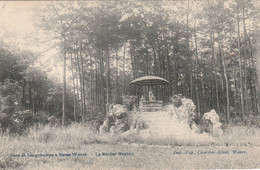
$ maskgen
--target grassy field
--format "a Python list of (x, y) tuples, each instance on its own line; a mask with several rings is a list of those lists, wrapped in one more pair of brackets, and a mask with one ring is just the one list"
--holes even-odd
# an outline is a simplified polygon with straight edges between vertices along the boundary
[[(85, 127), (78, 125), (73, 125), (66, 128), (52, 128), (48, 126), (37, 129), (31, 129), (27, 136), (15, 136), (15, 137), (4, 135), (0, 137), (1, 144), (0, 153), (0, 169), (94, 169), (98, 169), (102, 168), (109, 169), (120, 169), (124, 168), (129, 169), (154, 169), (198, 168), (202, 169), (215, 168), (260, 168), (260, 163), (259, 159), (260, 155), (260, 128), (237, 127), (226, 127), (225, 133), (222, 137), (214, 138), (214, 142), (209, 142), (195, 143), (191, 141), (183, 144), (173, 139), (146, 139), (139, 137), (130, 135), (126, 136), (110, 136), (94, 134)], [(157, 145), (162, 143), (164, 145)]]

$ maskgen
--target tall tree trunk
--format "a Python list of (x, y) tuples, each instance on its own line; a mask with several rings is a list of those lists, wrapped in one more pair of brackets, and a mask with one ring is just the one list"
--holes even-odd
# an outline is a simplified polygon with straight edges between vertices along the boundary
[(62, 126), (64, 126), (65, 122), (66, 106), (66, 43), (64, 39), (64, 43), (63, 56), (63, 93), (62, 97), (63, 95), (62, 102)]
[(80, 60), (81, 66), (80, 64), (81, 68), (81, 72), (82, 86), (83, 103), (83, 105), (82, 103), (83, 107), (82, 110), (83, 108), (82, 114), (83, 112), (83, 116), (82, 119), (84, 123), (85, 121), (85, 117), (86, 103), (85, 88), (85, 84), (84, 77), (85, 77), (84, 73), (84, 69), (83, 64), (84, 66), (83, 62), (84, 63), (83, 59), (82, 48), (82, 43), (80, 46)]
[(22, 89), (23, 87), (22, 94), (22, 110), (25, 110), (26, 108), (26, 81), (27, 80), (23, 79), (23, 84)]
[(156, 38), (157, 44), (157, 48), (158, 62), (158, 74), (161, 78), (162, 76), (162, 65), (161, 52), (160, 53), (161, 49), (160, 51), (160, 45), (158, 37)]
[[(257, 109), (259, 115), (260, 113), (260, 101), (259, 103), (260, 95), (260, 89), (259, 91), (260, 87), (260, 58), (259, 60), (260, 57), (258, 57), (257, 56), (257, 75), (258, 75), (256, 79), (257, 85), (256, 93), (257, 95), (256, 104), (257, 102)], [(258, 56), (259, 56), (260, 53), (258, 48), (257, 51), (258, 49)]]
[[(100, 105), (100, 99), (99, 101), (100, 96), (99, 98), (99, 92), (98, 94), (99, 90), (100, 86), (99, 87), (99, 83), (98, 79), (99, 81), (98, 74), (98, 58), (96, 57), (94, 57), (95, 63), (94, 61), (95, 67), (95, 106), (96, 106)], [(98, 50), (98, 54), (99, 56), (97, 57), (100, 57), (100, 50)]]
[(244, 119), (245, 114), (244, 103), (244, 98), (243, 81), (242, 64), (241, 48), (240, 31), (240, 26), (239, 9), (239, 4), (238, 0), (236, 0), (237, 12), (236, 10), (237, 14), (236, 18), (237, 20), (237, 28), (238, 44), (238, 49), (239, 61), (240, 81), (240, 85), (241, 101), (241, 112), (242, 116), (241, 114), (243, 121)]
[(188, 61), (189, 65), (188, 63), (189, 72), (187, 72), (187, 73), (189, 80), (189, 96), (192, 100), (193, 98), (193, 78), (192, 71), (193, 73), (192, 66), (193, 68), (192, 63), (192, 57), (190, 51), (190, 39), (189, 32), (190, 34), (189, 29), (189, 19), (190, 7), (189, 0), (187, 1), (188, 5), (186, 15), (187, 13), (186, 20), (186, 30), (187, 35), (186, 42), (187, 49), (188, 55), (187, 53), (188, 59)]
[(118, 71), (119, 73), (118, 68), (119, 70), (118, 66), (119, 68), (118, 63), (118, 54), (116, 50), (116, 103), (120, 102), (119, 101), (119, 78)]
[[(89, 55), (90, 59), (90, 98), (89, 102), (91, 110), (92, 113), (93, 107), (93, 88), (92, 90), (93, 86), (93, 67), (92, 54), (89, 54), (90, 56)], [(89, 50), (90, 52), (90, 49)]]
[(83, 111), (84, 113), (83, 104), (83, 92), (82, 83), (83, 85), (82, 80), (82, 73), (81, 69), (80, 64), (79, 54), (78, 53), (76, 54), (77, 60), (77, 64), (79, 79), (80, 93), (80, 99), (81, 103), (80, 101), (81, 108), (80, 106), (81, 110), (81, 114), (82, 120), (84, 115)]
[(201, 86), (202, 100), (202, 107), (205, 108), (206, 107), (206, 103), (205, 90), (205, 81), (203, 77), (202, 76)]
[(73, 82), (73, 110), (74, 120), (76, 123), (77, 118), (76, 120), (76, 92), (75, 79), (73, 62), (72, 54), (72, 52), (70, 56), (71, 62), (71, 71)]
[[(260, 87), (260, 56), (259, 58), (260, 54), (260, 49), (258, 48), (256, 50), (256, 66), (255, 64), (256, 72), (255, 77), (256, 81), (255, 79), (256, 83), (256, 92), (257, 96), (255, 97), (257, 97), (256, 101), (258, 102), (256, 102), (257, 106), (257, 111), (259, 115), (260, 113), (260, 101), (259, 103), (260, 97), (260, 89), (259, 91)], [(260, 40), (258, 39), (260, 39), (260, 31), (258, 30), (256, 34), (256, 39)], [(252, 48), (251, 50), (251, 55), (252, 53)], [(259, 47), (259, 42), (258, 43), (258, 47)]]
[[(167, 61), (167, 78), (170, 83), (173, 83), (171, 77), (171, 72), (172, 74), (171, 67), (169, 50), (169, 46), (166, 33), (164, 34), (166, 45), (166, 55), (167, 59), (166, 57)], [(169, 89), (170, 91), (168, 95), (166, 94), (167, 96), (165, 97), (169, 97), (169, 95), (172, 95), (172, 85), (170, 85), (170, 89)]]
[(79, 82), (80, 84), (79, 80), (80, 82), (79, 77), (80, 73), (79, 75), (78, 64), (78, 54), (76, 51), (74, 54), (76, 58), (75, 65), (75, 71), (74, 75), (75, 77), (76, 87), (77, 97), (76, 95), (77, 99), (77, 105), (79, 105), (80, 95)]
[(156, 51), (152, 42), (151, 43), (151, 39), (150, 42), (153, 52), (154, 68), (154, 75), (157, 76), (159, 75), (158, 64), (156, 55)]
[[(235, 69), (233, 69), (233, 73), (234, 85), (234, 101), (233, 99), (235, 108), (237, 105), (236, 100), (237, 102), (237, 95), (236, 88), (237, 90), (236, 76)], [(236, 112), (235, 113), (236, 115)]]
[(32, 84), (30, 79), (29, 81), (29, 110), (32, 111), (32, 103), (33, 105), (32, 100)]
[(229, 95), (229, 84), (227, 74), (226, 68), (225, 59), (222, 53), (222, 43), (219, 39), (219, 43), (220, 57), (222, 62), (223, 68), (224, 77), (225, 81), (226, 89), (225, 88), (226, 92), (226, 111), (227, 111), (226, 113), (227, 123), (229, 123), (230, 115), (230, 110)]
[(156, 58), (156, 52), (154, 44), (152, 39), (151, 38), (151, 37), (148, 32), (149, 32), (149, 29), (146, 23), (144, 23), (147, 33), (147, 36), (148, 40), (153, 52), (153, 57), (154, 67), (153, 71), (154, 69), (154, 75), (157, 76), (160, 74), (159, 72), (157, 58), (156, 60), (157, 56)]
[[(259, 104), (260, 102), (258, 103), (259, 98), (258, 97), (258, 92), (259, 94), (258, 87), (259, 87), (257, 83), (258, 78), (257, 76), (257, 69), (259, 66), (259, 64), (257, 68), (256, 66), (253, 55), (252, 47), (250, 37), (248, 35), (247, 33), (247, 38), (249, 46), (249, 50), (250, 54), (251, 62), (253, 68), (256, 69), (256, 71), (254, 73), (254, 79), (255, 77), (254, 84), (255, 90), (254, 94), (255, 102), (255, 107), (256, 115), (260, 114), (260, 108)], [(260, 73), (258, 73), (259, 74), (260, 76)], [(259, 60), (259, 57), (258, 58)]]
[(96, 63), (98, 62), (95, 62), (96, 67), (95, 68), (95, 106), (98, 106), (100, 104), (99, 101), (98, 86), (99, 86), (98, 81), (98, 73), (97, 64)]
[(214, 33), (211, 32), (211, 37), (210, 35), (211, 41), (211, 48), (212, 56), (212, 60), (214, 75), (215, 83), (216, 93), (217, 109), (217, 113), (220, 113), (220, 108), (219, 95), (218, 80), (217, 75), (217, 71), (216, 66), (217, 60), (215, 56), (215, 50), (214, 46), (215, 42)]
[(123, 94), (125, 94), (125, 54), (126, 50), (125, 52), (126, 49), (125, 44), (124, 42), (123, 49)]
[(243, 21), (244, 37), (244, 82), (245, 98), (245, 114), (247, 114), (248, 110), (248, 101), (247, 86), (247, 47), (246, 49), (247, 45), (246, 30), (245, 15), (245, 7), (244, 0), (243, 1), (243, 11), (242, 9), (243, 15)]
[(195, 65), (196, 75), (196, 93), (197, 107), (198, 117), (200, 117), (200, 111), (201, 113), (200, 109), (200, 105), (199, 92), (199, 73), (198, 69), (199, 71), (198, 64), (198, 52), (197, 39), (196, 28), (194, 23), (194, 28), (195, 32), (194, 33), (195, 43), (195, 47), (196, 61)]
[(111, 101), (111, 91), (110, 76), (110, 56), (109, 52), (110, 54), (109, 46), (107, 46), (106, 49), (106, 88), (107, 92), (106, 90), (107, 96), (107, 101), (106, 99), (107, 108), (108, 110), (108, 107)]
[(32, 93), (32, 111), (34, 116), (36, 112), (35, 107), (35, 102), (36, 104), (35, 99), (35, 90), (33, 90)]
[(177, 29), (176, 38), (176, 40), (175, 44), (171, 45), (173, 46), (173, 50), (172, 54), (173, 52), (174, 64), (174, 88), (175, 92), (173, 93), (178, 94), (179, 94), (179, 84), (178, 86), (179, 80), (179, 70), (178, 72), (179, 66), (178, 68), (179, 60), (179, 29)]
[(134, 48), (133, 45), (131, 45), (130, 50), (131, 65), (132, 67), (133, 79), (137, 78), (137, 75), (136, 70), (137, 72), (136, 65), (137, 67), (135, 59), (133, 52), (134, 49), (132, 48)]
[(100, 80), (101, 86), (100, 90), (102, 107), (102, 110), (105, 114), (106, 112), (106, 94), (104, 90), (105, 85), (104, 74), (105, 70), (104, 69), (104, 62), (103, 55), (104, 51), (103, 53), (103, 48), (99, 50), (100, 52), (99, 51), (100, 61)]

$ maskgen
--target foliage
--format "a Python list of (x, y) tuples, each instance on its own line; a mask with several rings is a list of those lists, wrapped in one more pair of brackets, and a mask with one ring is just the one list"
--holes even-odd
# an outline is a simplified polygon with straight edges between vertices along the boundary
[[(51, 81), (48, 77), (46, 73), (38, 68), (31, 66), (34, 59), (34, 55), (26, 51), (22, 51), (18, 53), (10, 52), (12, 51), (2, 47), (0, 49), (1, 53), (0, 57), (1, 61), (0, 82), (1, 86), (0, 87), (0, 120), (2, 132), (3, 133), (20, 134), (26, 132), (27, 129), (37, 124), (44, 124), (48, 122), (48, 117), (54, 115), (59, 118), (59, 113), (58, 113), (61, 101), (60, 96), (61, 92), (59, 92), (59, 85)], [(74, 109), (70, 107), (68, 111), (69, 111)], [(70, 97), (67, 102), (71, 102)], [(73, 119), (69, 117), (69, 115), (68, 118)]]
[[(67, 9), (68, 3), (49, 3), (53, 10), (42, 16), (43, 20), (42, 24), (48, 26), (47, 32), (57, 33), (57, 28), (66, 28), (66, 50), (70, 57), (73, 74), (74, 87), (77, 103), (82, 106), (81, 112), (83, 116), (86, 108), (91, 108), (93, 104), (100, 107), (100, 111), (104, 113), (106, 109), (106, 104), (119, 103), (121, 96), (126, 95), (126, 78), (130, 80), (145, 75), (154, 75), (163, 77), (172, 83), (171, 87), (164, 88), (165, 95), (161, 95), (156, 89), (155, 95), (157, 99), (166, 101), (173, 94), (181, 94), (195, 101), (197, 112), (203, 113), (213, 108), (222, 115), (220, 119), (226, 121), (235, 116), (232, 107), (236, 109), (236, 114), (241, 116), (251, 110), (258, 115), (256, 91), (256, 76), (249, 73), (254, 72), (256, 55), (255, 51), (254, 32), (250, 29), (250, 22), (256, 19), (256, 6), (249, 1), (215, 1), (211, 3), (199, 1), (187, 3), (182, 3), (175, 1), (168, 4), (178, 8), (166, 9), (163, 2), (158, 3), (152, 2), (145, 4), (141, 2), (124, 2), (119, 7), (118, 2), (98, 2), (92, 7), (80, 2), (81, 8), (71, 6), (66, 12), (61, 12), (61, 8)], [(145, 91), (129, 87), (127, 91), (130, 95), (136, 95)], [(65, 24), (58, 24), (51, 26), (50, 23), (55, 23), (63, 19)], [(189, 6), (198, 7), (196, 11), (192, 10)], [(127, 106), (132, 109), (131, 101)], [(243, 32), (238, 32), (238, 26)], [(50, 18), (51, 14), (56, 17)], [(240, 21), (239, 27), (236, 22)], [(240, 40), (240, 46), (237, 45)], [(61, 43), (63, 40), (58, 39)]]
[(6, 130), (10, 130), (10, 132), (15, 133), (15, 132), (20, 129), (16, 127), (16, 124), (14, 119), (15, 111), (16, 113), (18, 109), (19, 97), (19, 96), (17, 92), (19, 88), (17, 81), (12, 81), (9, 79), (2, 84), (0, 91), (1, 93), (1, 104), (2, 104), (0, 112), (0, 119), (1, 127), (3, 134)]
[[(1, 99), (1, 123), (6, 120), (15, 124), (15, 116), (28, 110), (37, 121), (45, 121), (47, 117), (55, 117), (56, 122), (62, 122), (68, 125), (73, 122), (92, 123), (96, 130), (103, 122), (107, 111), (106, 107), (112, 103), (124, 103), (130, 111), (135, 108), (136, 99), (127, 98), (122, 96), (140, 96), (145, 93), (145, 89), (128, 86), (128, 82), (141, 76), (152, 75), (163, 77), (172, 84), (167, 87), (158, 87), (153, 89), (156, 99), (166, 102), (174, 94), (181, 94), (195, 102), (197, 116), (214, 108), (220, 116), (220, 120), (226, 123), (238, 122), (245, 124), (258, 126), (259, 104), (259, 89), (257, 83), (257, 42), (256, 24), (259, 13), (258, 5), (249, 0), (232, 0), (227, 2), (223, 0), (214, 0), (211, 2), (205, 1), (188, 1), (184, 3), (177, 1), (163, 2), (142, 2), (95, 1), (92, 6), (84, 2), (46, 2), (37, 12), (37, 16), (40, 20), (39, 27), (45, 34), (49, 45), (57, 48), (63, 62), (64, 74), (71, 72), (71, 77), (65, 76), (63, 84), (50, 79), (44, 71), (34, 66), (34, 62), (39, 56), (30, 52), (9, 48), (5, 43), (0, 48), (0, 82), (2, 86), (0, 91)], [(176, 95), (175, 102), (176, 106), (180, 105), (180, 100)], [(72, 84), (66, 84), (69, 80)]]

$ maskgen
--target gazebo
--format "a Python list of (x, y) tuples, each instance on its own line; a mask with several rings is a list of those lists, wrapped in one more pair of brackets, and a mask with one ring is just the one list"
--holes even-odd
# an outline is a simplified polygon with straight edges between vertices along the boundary
[(170, 82), (163, 78), (156, 76), (145, 76), (138, 78), (130, 82), (129, 85), (134, 84), (134, 85), (145, 86), (161, 85), (171, 84)]
[(161, 86), (170, 85), (171, 83), (165, 79), (157, 76), (142, 76), (144, 77), (140, 77), (130, 82), (129, 85), (143, 86), (147, 86), (148, 88), (149, 94), (149, 98), (147, 101), (143, 95), (140, 97), (139, 104), (139, 109), (143, 111), (152, 111), (161, 110), (163, 106), (163, 100), (156, 99), (153, 94), (151, 90), (151, 87), (154, 86)]

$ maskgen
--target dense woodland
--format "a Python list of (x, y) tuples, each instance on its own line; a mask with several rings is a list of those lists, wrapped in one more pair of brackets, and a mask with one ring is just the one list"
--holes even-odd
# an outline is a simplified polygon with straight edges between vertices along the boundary
[[(142, 89), (127, 85), (130, 81), (141, 76), (150, 75), (163, 77), (170, 82), (170, 86), (159, 87), (153, 92), (157, 98), (165, 101), (175, 94), (180, 94), (193, 100), (200, 115), (212, 109), (216, 110), (223, 122), (244, 122), (247, 118), (260, 116), (260, 96), (258, 83), (257, 64), (259, 38), (257, 25), (259, 16), (259, 7), (256, 1), (245, 0), (190, 1), (146, 1), (140, 2), (112, 1), (104, 2), (100, 1), (89, 3), (83, 2), (48, 2), (37, 11), (37, 16), (40, 21), (36, 26), (47, 35), (44, 43), (59, 49), (58, 61), (63, 63), (63, 83), (48, 76), (48, 72), (33, 66), (34, 61), (41, 56), (28, 51), (11, 48), (2, 40), (0, 49), (1, 115), (2, 127), (9, 127), (5, 122), (18, 122), (18, 120), (28, 121), (32, 119), (36, 121), (49, 120), (53, 118), (63, 125), (73, 122), (103, 121), (108, 105), (114, 103), (122, 103), (122, 96), (142, 93)], [(20, 115), (32, 115), (28, 120)]]

